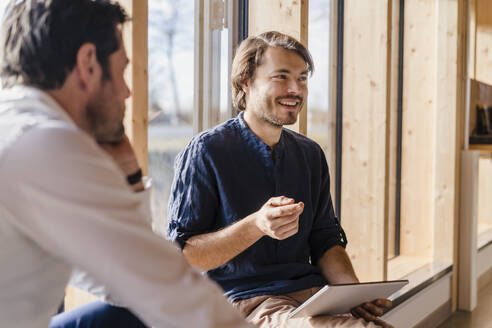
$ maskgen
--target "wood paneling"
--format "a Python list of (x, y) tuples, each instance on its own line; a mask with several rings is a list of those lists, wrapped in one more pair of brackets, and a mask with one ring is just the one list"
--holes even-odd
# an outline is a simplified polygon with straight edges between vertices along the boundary
[(461, 193), (460, 226), (458, 277), (459, 282), (458, 287), (458, 308), (461, 310), (471, 311), (476, 307), (477, 299), (477, 284), (476, 273), (477, 263), (476, 259), (477, 255), (477, 211), (478, 169), (479, 151), (465, 151), (462, 152), (461, 171)]
[[(471, 6), (468, 0), (458, 0), (458, 47), (457, 51), (458, 55), (457, 60), (457, 93), (456, 97), (457, 101), (456, 115), (457, 115), (455, 128), (456, 132), (455, 149), (455, 157), (454, 161), (456, 164), (454, 189), (456, 193), (454, 206), (453, 241), (453, 265), (455, 269), (459, 264), (459, 234), (461, 191), (461, 183), (460, 179), (461, 171), (461, 150), (465, 148), (465, 139), (468, 138), (466, 125), (467, 119), (467, 109), (468, 103), (467, 94), (469, 62), (469, 43), (470, 35), (469, 30)], [(458, 270), (454, 270), (452, 277), (452, 310), (456, 311), (458, 300), (458, 282), (459, 274)]]
[(67, 286), (65, 290), (64, 306), (64, 310), (69, 311), (77, 307), (82, 306), (91, 302), (98, 300), (98, 298), (92, 294), (78, 288), (71, 286)]
[(482, 230), (489, 230), (492, 226), (492, 152), (487, 154), (482, 154), (479, 161), (478, 182), (478, 222), (479, 226), (482, 225)]
[(477, 26), (476, 22), (477, 6), (477, 0), (467, 0), (468, 2), (469, 14), (468, 19), (469, 17), (468, 26), (468, 41), (467, 39), (469, 49), (468, 60), (468, 66), (469, 78), (476, 79), (476, 48)]
[(120, 2), (124, 7), (132, 18), (131, 22), (127, 23), (124, 29), (124, 40), (130, 63), (126, 73), (126, 79), (132, 91), (132, 95), (127, 101), (127, 111), (125, 119), (125, 127), (128, 135), (134, 147), (141, 167), (146, 175), (148, 168), (148, 137), (147, 133), (148, 119), (148, 48), (147, 44), (148, 40), (148, 5), (147, 1), (135, 0), (122, 0)]
[(402, 150), (401, 231), (401, 248), (402, 254), (413, 256), (431, 256), (432, 252), (433, 204), (433, 183), (435, 138), (436, 112), (436, 72), (437, 44), (435, 28), (437, 17), (437, 7), (434, 1), (411, 0), (405, 2), (404, 70), (403, 115)]
[(434, 220), (433, 235), (433, 258), (439, 261), (452, 261), (453, 255), (453, 232), (454, 228), (456, 192), (455, 185), (456, 171), (458, 167), (456, 160), (456, 153), (460, 151), (456, 146), (457, 132), (456, 133), (458, 72), (457, 68), (458, 52), (458, 0), (439, 0), (437, 23), (437, 66), (435, 122), (435, 140), (434, 159), (433, 204), (434, 211), (433, 216)]
[(389, 82), (388, 66), (389, 66), (388, 50), (390, 38), (388, 34), (388, 24), (391, 24), (391, 3), (386, 0), (376, 0), (372, 1), (345, 1), (344, 60), (343, 108), (344, 114), (343, 118), (342, 201), (342, 222), (349, 240), (348, 251), (361, 281), (383, 279), (386, 265), (385, 252), (386, 243), (385, 228), (385, 186), (387, 165), (385, 153), (387, 140), (387, 114)]

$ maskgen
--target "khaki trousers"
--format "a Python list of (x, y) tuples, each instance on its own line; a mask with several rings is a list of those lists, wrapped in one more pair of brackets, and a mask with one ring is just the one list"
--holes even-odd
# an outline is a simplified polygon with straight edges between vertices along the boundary
[(377, 324), (356, 318), (349, 314), (332, 316), (321, 316), (289, 319), (288, 315), (304, 302), (318, 291), (321, 287), (316, 287), (299, 291), (285, 295), (272, 296), (272, 295), (259, 296), (248, 299), (240, 300), (233, 302), (233, 306), (241, 312), (247, 321), (258, 327), (265, 328), (281, 327), (282, 328), (315, 328), (320, 327), (335, 328), (349, 328), (362, 327), (366, 328), (385, 327), (392, 327), (382, 321)]

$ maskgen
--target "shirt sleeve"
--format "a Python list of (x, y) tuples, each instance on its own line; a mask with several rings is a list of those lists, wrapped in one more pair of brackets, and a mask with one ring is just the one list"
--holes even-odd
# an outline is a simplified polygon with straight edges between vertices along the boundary
[(12, 215), (6, 219), (24, 235), (45, 251), (88, 272), (98, 281), (105, 285), (109, 293), (120, 303), (124, 304), (149, 325), (159, 327), (241, 327), (246, 324), (227, 302), (218, 287), (189, 266), (175, 246), (154, 234), (149, 227), (147, 198), (149, 192), (134, 193), (126, 183), (124, 175), (106, 153), (89, 137), (79, 130), (64, 128), (32, 128), (16, 141), (0, 161), (0, 177), (3, 183), (0, 200), (2, 204)]
[(339, 245), (345, 248), (347, 243), (345, 232), (341, 226), (339, 220), (336, 216), (334, 210), (330, 190), (330, 180), (327, 162), (322, 149), (318, 147), (320, 155), (320, 175), (319, 196), (317, 200), (317, 205), (315, 209), (313, 226), (309, 240), (311, 249), (311, 259), (313, 264), (316, 264), (326, 251), (334, 246)]
[(189, 145), (177, 156), (175, 163), (175, 172), (174, 179), (169, 200), (168, 213), (168, 221), (167, 238), (172, 241), (177, 242), (182, 250), (190, 237), (206, 233), (213, 231), (216, 224), (215, 220), (217, 211), (219, 204), (217, 185), (215, 178), (213, 162), (210, 158), (210, 154), (206, 151), (205, 142), (198, 138), (191, 141)]

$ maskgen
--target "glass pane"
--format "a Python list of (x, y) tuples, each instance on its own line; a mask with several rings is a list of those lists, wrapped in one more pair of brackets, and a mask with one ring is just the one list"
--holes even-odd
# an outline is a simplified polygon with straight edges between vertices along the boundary
[(334, 136), (335, 123), (334, 114), (337, 110), (331, 107), (330, 91), (331, 87), (331, 73), (330, 68), (332, 23), (331, 22), (331, 12), (332, 0), (310, 0), (309, 7), (308, 46), (313, 58), (315, 68), (315, 72), (309, 80), (308, 112), (307, 127), (308, 137), (316, 141), (323, 149), (328, 162), (332, 184), (331, 185), (332, 198), (334, 197), (335, 177), (335, 153), (333, 136)]
[(149, 130), (149, 175), (153, 180), (153, 193), (152, 204), (155, 230), (163, 234), (166, 223), (168, 199), (174, 172), (173, 167), (175, 157), (184, 147), (193, 135), (193, 99), (194, 77), (194, 1), (172, 0), (149, 0)]
[(230, 76), (229, 67), (229, 43), (228, 36), (229, 30), (224, 28), (221, 32), (220, 63), (220, 121), (222, 122), (228, 120), (231, 116), (231, 104), (229, 98), (230, 89), (229, 80), (229, 74)]

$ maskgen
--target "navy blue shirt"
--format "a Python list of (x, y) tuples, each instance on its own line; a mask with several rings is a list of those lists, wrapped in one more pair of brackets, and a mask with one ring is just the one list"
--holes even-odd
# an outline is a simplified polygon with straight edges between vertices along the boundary
[(322, 149), (313, 141), (300, 134), (284, 128), (279, 141), (273, 151), (251, 131), (240, 113), (237, 117), (194, 137), (188, 145), (178, 156), (175, 163), (175, 174), (168, 210), (169, 224), (167, 234), (169, 239), (178, 242), (182, 249), (190, 237), (219, 230), (257, 211), (272, 197), (283, 195), (305, 203), (303, 214), (300, 216), (298, 233), (284, 240), (278, 240), (265, 236), (226, 264), (207, 272), (208, 276), (219, 284), (231, 301), (262, 295), (279, 295), (326, 284), (319, 268), (314, 265), (327, 250), (336, 245), (346, 246), (345, 235), (334, 213), (330, 192), (330, 184), (327, 163)]

